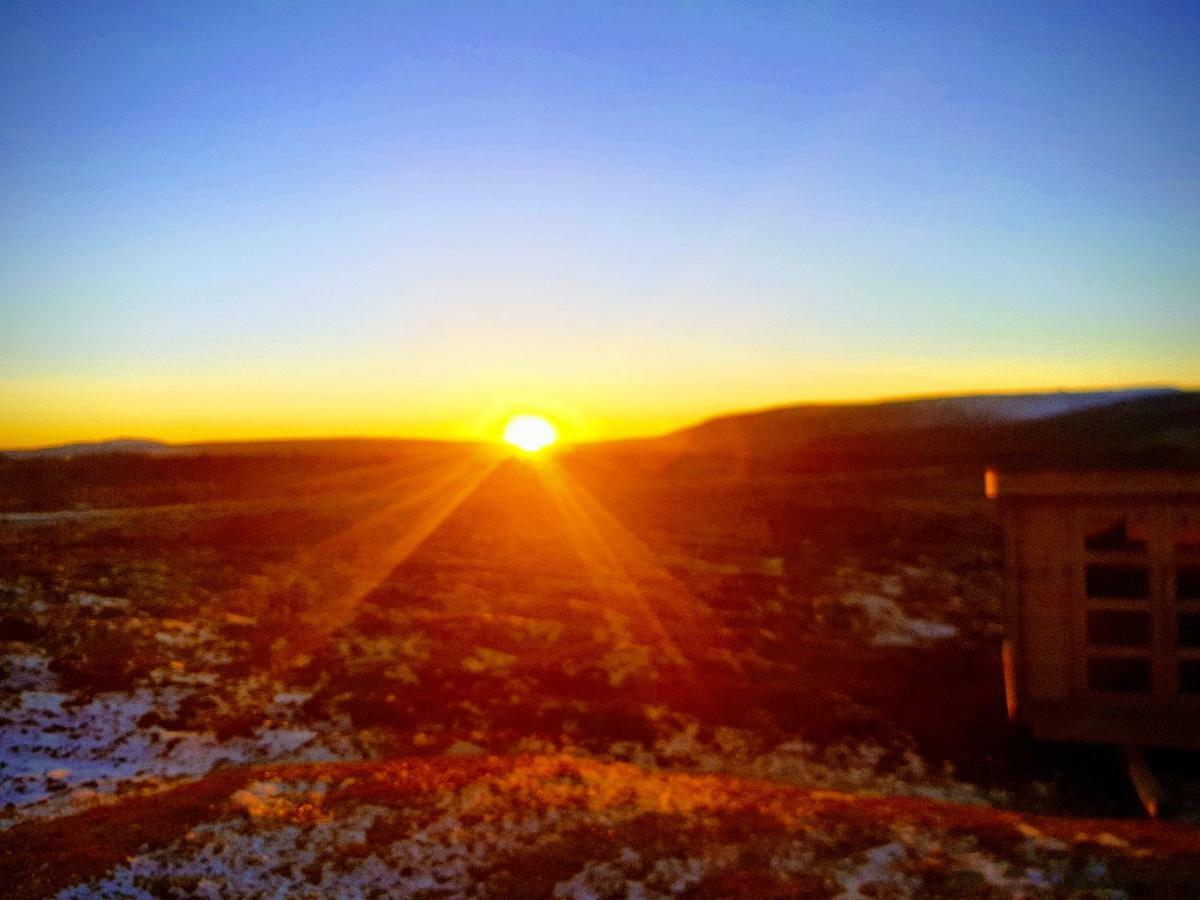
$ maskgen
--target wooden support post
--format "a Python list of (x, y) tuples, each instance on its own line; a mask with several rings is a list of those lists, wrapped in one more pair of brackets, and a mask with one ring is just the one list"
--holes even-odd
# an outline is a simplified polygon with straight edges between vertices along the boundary
[(1133, 745), (1127, 745), (1124, 749), (1126, 770), (1143, 807), (1150, 818), (1157, 818), (1160, 810), (1162, 794), (1161, 786), (1148, 765), (1139, 748)]
[(1018, 720), (1018, 684), (1016, 670), (1015, 648), (1012, 641), (1006, 638), (1002, 642), (1001, 650), (1007, 718), (1010, 724), (1015, 724)]

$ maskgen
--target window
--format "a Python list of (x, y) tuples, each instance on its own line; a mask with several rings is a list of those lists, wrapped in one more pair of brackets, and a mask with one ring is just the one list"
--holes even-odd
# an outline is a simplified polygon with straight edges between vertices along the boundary
[(1200, 648), (1200, 613), (1184, 613), (1179, 616), (1178, 627), (1178, 643), (1181, 648)]
[(1146, 529), (1142, 522), (1122, 517), (1089, 530), (1085, 537), (1085, 549), (1089, 551), (1144, 551), (1146, 547)]
[(1131, 507), (1123, 510), (1113, 505), (1104, 510), (1093, 508), (1082, 518), (1083, 568), (1082, 621), (1076, 624), (1084, 655), (1082, 676), (1085, 690), (1109, 694), (1165, 696), (1170, 691), (1180, 698), (1200, 698), (1200, 516), (1196, 509)]
[(1087, 642), (1091, 646), (1146, 647), (1150, 646), (1150, 615), (1144, 612), (1131, 612), (1098, 610), (1087, 612)]
[(1200, 660), (1184, 660), (1179, 663), (1179, 689), (1181, 694), (1188, 695), (1200, 695)]
[(1176, 537), (1175, 538), (1177, 551), (1187, 553), (1200, 552), (1200, 516), (1190, 515), (1183, 515), (1177, 521)]
[(1149, 693), (1151, 683), (1150, 662), (1145, 658), (1113, 658), (1093, 657), (1088, 660), (1087, 667), (1088, 685), (1092, 690), (1125, 693)]
[(1092, 563), (1086, 566), (1086, 590), (1089, 598), (1144, 599), (1149, 597), (1149, 578), (1148, 567), (1141, 565), (1109, 564)]
[(1181, 601), (1200, 601), (1200, 565), (1179, 565), (1176, 570), (1176, 598)]
[(1151, 603), (1152, 584), (1148, 546), (1149, 531), (1145, 517), (1110, 512), (1094, 514), (1084, 528), (1083, 541), (1086, 558), (1084, 570), (1085, 601), (1083, 631), (1086, 657), (1084, 675), (1087, 688), (1092, 691), (1125, 694), (1143, 694), (1151, 692), (1154, 680), (1154, 669), (1151, 658), (1154, 641), (1154, 609)]

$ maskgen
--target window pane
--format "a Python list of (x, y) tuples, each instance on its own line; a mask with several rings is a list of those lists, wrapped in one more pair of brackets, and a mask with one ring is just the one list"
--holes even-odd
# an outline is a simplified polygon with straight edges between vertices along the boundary
[(1176, 540), (1176, 548), (1183, 551), (1200, 551), (1200, 516), (1185, 516), (1177, 523)]
[(1150, 667), (1148, 659), (1107, 659), (1093, 658), (1088, 660), (1087, 669), (1088, 686), (1094, 690), (1133, 693), (1142, 693), (1150, 691)]
[(1200, 661), (1190, 660), (1179, 663), (1179, 675), (1180, 693), (1187, 694), (1200, 694)]
[(1089, 644), (1100, 646), (1150, 646), (1150, 618), (1148, 613), (1113, 611), (1092, 611), (1087, 614), (1087, 640)]
[(1180, 646), (1191, 648), (1200, 647), (1200, 613), (1180, 614), (1178, 625), (1178, 642)]
[(1181, 600), (1200, 600), (1200, 566), (1179, 566), (1176, 571), (1176, 590), (1177, 598)]
[(1146, 547), (1146, 537), (1144, 524), (1124, 518), (1119, 518), (1103, 524), (1094, 524), (1085, 535), (1085, 549), (1093, 551), (1143, 551)]
[(1086, 567), (1086, 589), (1089, 597), (1100, 598), (1134, 599), (1149, 597), (1149, 584), (1148, 569), (1144, 566), (1105, 564), (1091, 564)]

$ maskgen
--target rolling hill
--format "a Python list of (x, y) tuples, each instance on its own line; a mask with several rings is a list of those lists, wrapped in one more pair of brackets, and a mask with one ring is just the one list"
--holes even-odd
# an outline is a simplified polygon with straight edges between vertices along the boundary
[(940, 398), (844, 406), (799, 406), (717, 418), (673, 434), (665, 440), (679, 457), (767, 459), (795, 470), (933, 465), (1018, 468), (1087, 467), (1200, 467), (1200, 393), (1164, 389), (1105, 393)]

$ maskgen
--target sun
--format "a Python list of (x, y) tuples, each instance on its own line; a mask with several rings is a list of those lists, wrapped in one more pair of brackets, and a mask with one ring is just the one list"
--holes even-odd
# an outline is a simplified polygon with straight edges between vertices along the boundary
[(506, 423), (503, 433), (503, 440), (508, 443), (528, 453), (535, 453), (555, 443), (558, 438), (558, 432), (554, 425), (545, 418), (535, 415), (517, 415)]

